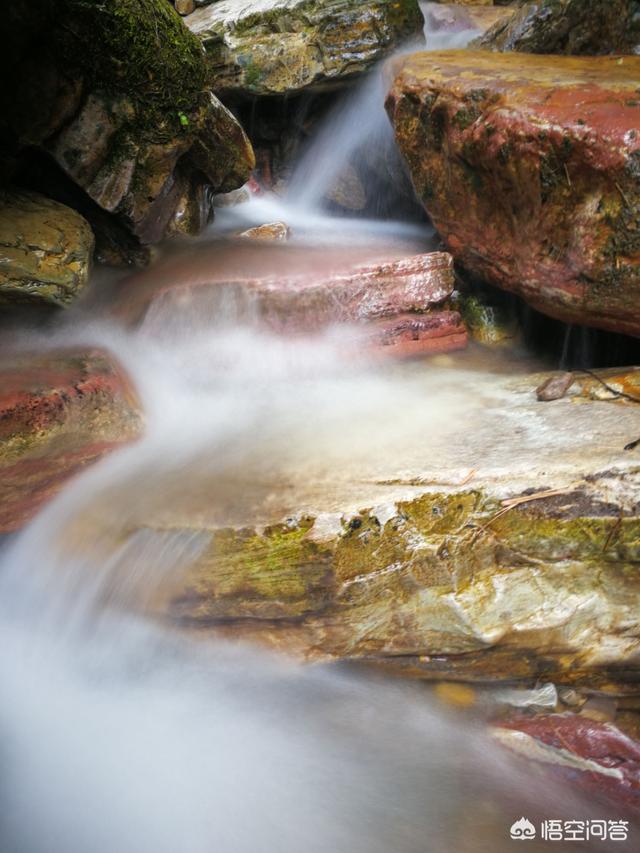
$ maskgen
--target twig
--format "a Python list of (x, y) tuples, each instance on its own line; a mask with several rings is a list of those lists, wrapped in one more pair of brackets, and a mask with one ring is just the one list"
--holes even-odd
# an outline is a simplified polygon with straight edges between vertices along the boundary
[(588, 374), (602, 385), (608, 391), (615, 396), (624, 398), (636, 403), (640, 403), (640, 397), (636, 397), (623, 391), (618, 391), (608, 384), (594, 372), (585, 368), (576, 368), (576, 372), (582, 372)]
[(480, 528), (484, 531), (496, 520), (501, 517), (512, 509), (523, 504), (551, 497), (568, 494), (572, 492), (575, 487), (571, 487), (566, 489), (556, 489), (548, 490), (524, 496), (503, 500), (502, 503), (503, 509), (494, 515), (485, 525)]

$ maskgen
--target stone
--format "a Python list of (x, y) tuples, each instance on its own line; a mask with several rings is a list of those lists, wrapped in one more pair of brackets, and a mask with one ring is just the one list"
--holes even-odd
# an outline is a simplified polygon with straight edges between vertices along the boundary
[(538, 0), (524, 4), (510, 17), (495, 24), (493, 28), (475, 41), (471, 46), (479, 49), (499, 51), (517, 51), (542, 54), (594, 55), (624, 52), (628, 44), (628, 35), (631, 22), (631, 8), (629, 0)]
[[(175, 230), (186, 209), (199, 210), (205, 185), (208, 193), (231, 191), (246, 182), (256, 162), (250, 143), (236, 119), (212, 93), (207, 83), (207, 65), (202, 47), (167, 0), (116, 0), (107, 4), (88, 4), (78, 0), (61, 0), (53, 11), (45, 0), (38, 0), (40, 15), (24, 0), (17, 0), (13, 11), (19, 36), (29, 29), (25, 48), (42, 53), (47, 62), (33, 67), (26, 57), (17, 56), (12, 73), (21, 80), (15, 95), (31, 93), (31, 100), (16, 110), (9, 101), (2, 117), (3, 137), (11, 140), (10, 152), (17, 164), (15, 173), (33, 145), (52, 156), (74, 188), (79, 188), (135, 240), (138, 246), (156, 243)], [(51, 91), (50, 103), (60, 103), (61, 116), (44, 115), (38, 90)], [(205, 217), (189, 216), (190, 229), (209, 220)], [(78, 92), (69, 94), (68, 78), (78, 81)], [(88, 43), (96, 48), (87, 52)]]
[(258, 4), (243, 0), (221, 0), (198, 9), (185, 20), (192, 32), (200, 38), (207, 52), (210, 84), (216, 92), (245, 96), (294, 94), (309, 89), (317, 90), (346, 83), (370, 69), (377, 62), (407, 39), (421, 32), (423, 21), (417, 0), (401, 0), (391, 3), (384, 0), (261, 0)]
[(269, 223), (251, 228), (240, 233), (238, 236), (242, 238), (248, 239), (268, 241), (285, 242), (290, 238), (290, 227), (284, 222), (279, 221), (277, 222)]
[(638, 80), (640, 73), (640, 57), (569, 58), (463, 51), (420, 53), (398, 61), (387, 107), (400, 148), (408, 164), (418, 194), (449, 251), (462, 266), (489, 283), (518, 294), (537, 309), (566, 322), (584, 324), (632, 335), (640, 334), (640, 218), (640, 150)]
[(141, 421), (137, 400), (126, 375), (108, 354), (97, 350), (68, 350), (11, 353), (4, 351), (0, 369), (0, 534), (19, 529), (49, 500), (57, 493), (68, 479), (108, 453), (139, 436), (141, 432)]
[(163, 479), (156, 470), (139, 471), (119, 485), (136, 511), (124, 521), (117, 516), (118, 492), (100, 495), (77, 521), (86, 543), (111, 541), (124, 555), (133, 529), (144, 530), (145, 540), (170, 549), (188, 537), (197, 537), (198, 549), (181, 571), (168, 573), (152, 603), (141, 589), (142, 603), (156, 616), (199, 635), (255, 642), (307, 660), (340, 660), (429, 681), (556, 683), (632, 696), (637, 690), (640, 584), (636, 567), (640, 552), (639, 472), (623, 444), (637, 433), (637, 412), (631, 403), (585, 400), (576, 405), (567, 399), (543, 406), (536, 401), (531, 376), (513, 378), (475, 372), (460, 380), (458, 405), (452, 400), (454, 373), (433, 363), (407, 386), (408, 373), (395, 369), (388, 385), (375, 385), (381, 397), (371, 417), (339, 421), (329, 433), (319, 411), (302, 408), (307, 432), (298, 433), (289, 410), (275, 437), (263, 422), (247, 476), (246, 438), (229, 444), (221, 467), (210, 472), (199, 457)]
[(560, 399), (565, 396), (575, 379), (574, 373), (569, 372), (564, 372), (548, 378), (536, 388), (536, 396), (539, 401), (547, 402)]
[(496, 740), (517, 756), (551, 769), (565, 779), (567, 784), (607, 798), (617, 811), (631, 808), (635, 811), (640, 809), (640, 743), (623, 732), (612, 723), (589, 719), (572, 713), (533, 716), (515, 715), (502, 721), (492, 732)]
[[(431, 322), (425, 312), (443, 304), (452, 293), (454, 284), (452, 259), (447, 253), (429, 253), (366, 264), (346, 264), (343, 268), (325, 272), (304, 261), (304, 256), (312, 257), (306, 249), (301, 256), (304, 267), (288, 274), (264, 272), (251, 277), (250, 271), (227, 273), (222, 269), (214, 275), (208, 266), (200, 278), (193, 274), (187, 283), (179, 283), (168, 270), (164, 284), (162, 273), (154, 270), (152, 290), (147, 294), (138, 286), (135, 308), (130, 312), (130, 320), (139, 322), (149, 311), (160, 306), (167, 312), (178, 306), (184, 311), (190, 304), (196, 313), (214, 298), (228, 304), (233, 299), (242, 318), (256, 318), (258, 323), (274, 331), (291, 333), (319, 331), (333, 324), (362, 324), (365, 335), (372, 333), (376, 337), (408, 337), (424, 338), (429, 334), (442, 338), (442, 330), (466, 337), (459, 314), (451, 311)], [(371, 321), (390, 320), (393, 325), (371, 327)]]
[(514, 15), (515, 7), (507, 6), (495, 6), (490, 3), (476, 4), (471, 5), (467, 4), (447, 3), (437, 4), (431, 3), (423, 7), (423, 12), (425, 16), (425, 36), (427, 47), (432, 50), (438, 47), (442, 38), (450, 39), (462, 34), (466, 38), (474, 33), (480, 36), (500, 22), (504, 25)]
[(185, 16), (190, 14), (195, 11), (196, 5), (195, 0), (175, 0), (175, 6), (176, 10), (180, 15)]
[(36, 302), (54, 306), (66, 306), (80, 294), (88, 279), (94, 243), (93, 233), (87, 222), (72, 209), (35, 193), (3, 190), (0, 194), (0, 304), (19, 302)]

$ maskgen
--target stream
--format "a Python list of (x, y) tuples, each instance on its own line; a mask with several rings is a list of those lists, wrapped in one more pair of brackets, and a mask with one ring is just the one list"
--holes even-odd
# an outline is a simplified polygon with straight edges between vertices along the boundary
[[(390, 363), (359, 347), (359, 330), (341, 328), (284, 335), (257, 326), (252, 303), (215, 287), (193, 297), (183, 287), (215, 277), (284, 277), (306, 272), (319, 277), (353, 264), (373, 263), (437, 249), (436, 234), (427, 222), (333, 216), (325, 203), (327, 189), (367, 141), (382, 152), (394, 142), (381, 100), (382, 81), (375, 71), (325, 123), (298, 161), (285, 196), (264, 193), (234, 207), (218, 208), (215, 221), (199, 238), (160, 247), (150, 268), (125, 275), (98, 269), (86, 294), (62, 318), (45, 328), (20, 328), (15, 347), (46, 352), (59, 346), (103, 347), (117, 356), (136, 390), (145, 418), (145, 435), (72, 479), (21, 533), (6, 537), (0, 549), (0, 678), (5, 701), (0, 711), (2, 853), (456, 853), (512, 850), (509, 829), (518, 818), (601, 818), (601, 806), (554, 777), (510, 757), (487, 732), (488, 709), (472, 711), (443, 704), (430, 688), (320, 659), (311, 666), (242, 641), (178, 627), (166, 619), (161, 602), (212, 541), (208, 529), (260, 525), (308, 511), (321, 500), (329, 523), (344, 505), (357, 506), (365, 487), (383, 500), (384, 482), (396, 468), (411, 471), (427, 459), (464, 482), (468, 436), (462, 428), (488, 410), (504, 413), (504, 433), (520, 428), (503, 383), (546, 366), (520, 343), (491, 351), (472, 346), (464, 352)], [(290, 226), (291, 240), (277, 245), (243, 242), (232, 234), (274, 220)], [(524, 476), (536, 445), (513, 467)], [(457, 33), (454, 46), (463, 46), (476, 32)], [(546, 847), (531, 839), (529, 850)]]

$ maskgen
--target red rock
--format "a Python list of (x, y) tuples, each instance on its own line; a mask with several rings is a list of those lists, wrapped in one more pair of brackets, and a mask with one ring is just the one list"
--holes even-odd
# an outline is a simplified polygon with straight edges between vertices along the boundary
[(418, 54), (399, 60), (387, 107), (418, 193), (448, 249), (464, 267), (493, 284), (521, 295), (534, 307), (564, 321), (580, 323), (640, 336), (640, 94), (640, 57), (556, 57), (464, 51), (445, 51)]
[(386, 355), (402, 356), (458, 349), (466, 344), (467, 335), (459, 313), (443, 309), (454, 288), (452, 256), (441, 252), (363, 262), (353, 251), (288, 247), (247, 239), (241, 256), (235, 251), (203, 252), (199, 259), (192, 251), (187, 262), (177, 257), (122, 283), (120, 302), (115, 309), (121, 321), (162, 326), (178, 309), (195, 318), (226, 310), (233, 304), (237, 318), (266, 328), (275, 333), (288, 335), (321, 333), (329, 326), (343, 325), (354, 327), (357, 333), (347, 348), (351, 359), (354, 349), (361, 345), (368, 355), (370, 348), (384, 351)]
[(134, 394), (126, 376), (107, 354), (98, 351), (59, 350), (50, 352), (4, 354), (0, 368), (0, 533), (16, 530), (28, 521), (43, 503), (55, 495), (68, 478), (119, 445), (132, 440), (139, 434), (141, 425)]
[[(611, 723), (598, 721), (572, 713), (533, 716), (520, 715), (500, 722), (499, 727), (495, 731), (499, 740), (522, 756), (553, 767), (555, 772), (566, 777), (580, 787), (603, 795), (617, 804), (640, 809), (640, 743), (632, 739)], [(523, 734), (521, 742), (514, 740), (510, 745), (508, 737), (500, 736), (500, 729)], [(572, 757), (577, 760), (571, 767)]]
[(404, 314), (375, 321), (367, 326), (367, 330), (373, 351), (385, 357), (405, 358), (451, 351), (464, 348), (468, 342), (467, 330), (460, 315), (452, 311), (435, 311), (424, 314)]

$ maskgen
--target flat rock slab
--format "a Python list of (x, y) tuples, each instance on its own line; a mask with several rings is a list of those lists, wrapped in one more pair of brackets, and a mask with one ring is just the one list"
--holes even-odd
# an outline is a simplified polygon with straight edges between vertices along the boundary
[(232, 313), (235, 319), (257, 325), (260, 329), (287, 335), (322, 333), (329, 329), (347, 327), (344, 339), (349, 358), (374, 350), (384, 355), (404, 357), (460, 349), (467, 345), (467, 332), (459, 313), (444, 306), (454, 289), (453, 261), (450, 255), (442, 252), (426, 253), (365, 263), (348, 260), (332, 269), (315, 266), (313, 252), (309, 251), (301, 267), (295, 263), (278, 273), (269, 271), (270, 256), (263, 254), (264, 270), (252, 277), (250, 262), (246, 271), (220, 268), (213, 273), (209, 267), (202, 277), (183, 276), (181, 281), (169, 276), (165, 283), (155, 275), (154, 289), (136, 295), (132, 319), (161, 326), (169, 315), (184, 311), (190, 316)]
[(247, 96), (294, 94), (310, 88), (319, 89), (347, 82), (368, 69), (411, 36), (421, 34), (423, 21), (417, 0), (403, 0), (391, 3), (384, 0), (263, 0), (254, 3), (243, 0), (221, 0), (201, 8), (185, 18), (186, 25), (201, 39), (207, 53), (211, 84), (216, 91)]
[(3, 354), (0, 370), (0, 534), (21, 528), (45, 502), (58, 492), (67, 479), (103, 455), (140, 434), (141, 423), (134, 395), (125, 374), (106, 353), (95, 351), (60, 350), (51, 352)]
[(467, 269), (495, 285), (519, 294), (537, 309), (559, 319), (634, 335), (640, 334), (640, 138), (640, 57), (569, 58), (460, 51), (415, 54), (399, 62), (387, 105), (401, 151), (407, 160), (417, 192), (449, 250)]
[[(636, 565), (640, 558), (639, 471), (637, 456), (622, 449), (638, 432), (637, 404), (576, 398), (540, 403), (534, 394), (541, 377), (502, 378), (476, 371), (405, 365), (376, 380), (347, 379), (311, 400), (293, 379), (270, 391), (267, 404), (261, 394), (260, 371), (250, 388), (260, 412), (270, 412), (247, 432), (240, 426), (224, 445), (224, 455), (198, 447), (191, 462), (181, 456), (179, 470), (141, 469), (103, 494), (74, 521), (73, 541), (117, 544), (123, 574), (134, 558), (144, 580), (146, 560), (157, 581), (157, 555), (177, 554), (181, 556), (150, 601), (148, 583), (140, 584), (138, 605), (202, 636), (215, 635), (258, 642), (303, 658), (358, 661), (402, 675), (430, 679), (571, 681), (614, 692), (637, 691), (638, 674), (640, 585)], [(129, 509), (124, 520), (117, 513), (125, 492)]]

